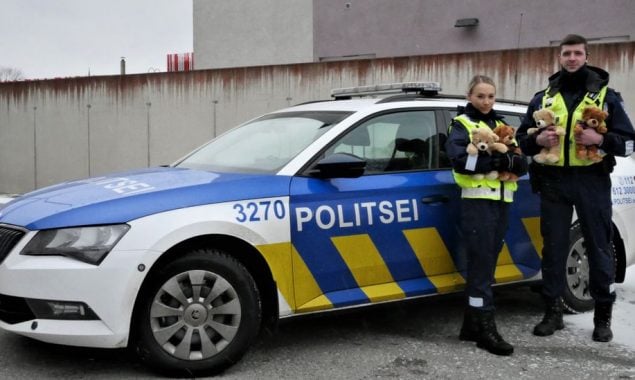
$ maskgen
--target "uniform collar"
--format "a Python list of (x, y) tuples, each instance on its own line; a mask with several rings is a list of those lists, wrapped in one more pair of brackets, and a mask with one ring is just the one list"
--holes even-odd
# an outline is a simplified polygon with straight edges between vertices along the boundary
[(552, 75), (549, 79), (549, 95), (553, 96), (554, 95), (562, 90), (576, 90), (572, 86), (578, 85), (580, 90), (584, 90), (587, 92), (598, 92), (609, 83), (609, 73), (597, 67), (590, 66), (586, 64), (574, 73), (567, 73), (564, 69)]

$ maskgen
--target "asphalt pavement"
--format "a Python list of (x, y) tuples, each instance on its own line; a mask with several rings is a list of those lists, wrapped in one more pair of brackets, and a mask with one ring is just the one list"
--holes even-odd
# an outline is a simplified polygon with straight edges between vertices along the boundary
[[(348, 311), (323, 314), (284, 320), (275, 335), (261, 338), (241, 361), (216, 378), (221, 379), (524, 379), (635, 379), (635, 354), (633, 348), (616, 343), (596, 343), (591, 340), (591, 332), (572, 325), (550, 337), (541, 338), (531, 335), (532, 326), (542, 317), (542, 304), (539, 296), (525, 287), (497, 289), (498, 325), (503, 336), (515, 346), (515, 353), (510, 357), (498, 357), (477, 348), (474, 343), (458, 341), (457, 335), (462, 318), (463, 300), (460, 294), (387, 304)], [(137, 362), (134, 355), (125, 350), (108, 350), (65, 347), (38, 342), (6, 332), (0, 332), (0, 379), (58, 378), (73, 379), (148, 379), (160, 377)]]

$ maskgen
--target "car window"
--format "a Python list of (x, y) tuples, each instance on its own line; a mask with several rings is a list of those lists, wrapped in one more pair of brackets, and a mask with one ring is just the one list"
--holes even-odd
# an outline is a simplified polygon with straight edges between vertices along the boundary
[(424, 111), (408, 111), (383, 114), (372, 118), (362, 123), (347, 133), (326, 151), (325, 156), (340, 152), (352, 154), (366, 160), (367, 164), (365, 174), (375, 174), (387, 172), (416, 170), (435, 169), (439, 167), (439, 155), (440, 147), (445, 141), (445, 135), (441, 136), (437, 133), (435, 110), (426, 110)]
[(215, 139), (180, 162), (176, 166), (194, 169), (224, 172), (259, 173), (274, 173), (287, 163), (327, 130), (348, 116), (351, 112), (327, 111), (312, 111), (308, 112), (294, 112), (270, 114), (233, 129)]

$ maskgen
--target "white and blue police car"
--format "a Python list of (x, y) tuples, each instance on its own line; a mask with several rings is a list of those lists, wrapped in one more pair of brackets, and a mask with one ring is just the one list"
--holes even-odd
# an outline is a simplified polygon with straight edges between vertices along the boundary
[[(225, 133), (169, 167), (152, 168), (63, 183), (26, 194), (0, 206), (0, 328), (43, 341), (67, 345), (112, 348), (131, 346), (153, 369), (194, 374), (217, 373), (238, 360), (261, 330), (273, 326), (279, 318), (462, 290), (465, 283), (466, 259), (459, 248), (458, 214), (459, 194), (443, 149), (449, 123), (464, 99), (439, 95), (436, 83), (408, 83), (333, 90), (335, 100), (302, 104), (261, 116)], [(540, 280), (539, 204), (525, 177), (521, 178), (506, 239), (495, 274), (498, 285)], [(635, 158), (621, 158), (613, 175), (615, 254), (618, 282), (623, 279), (626, 267), (635, 263)], [(588, 291), (587, 261), (580, 227), (572, 220), (566, 305), (572, 311), (588, 310), (593, 304)], [(497, 107), (509, 124), (518, 125), (526, 105), (499, 100)]]

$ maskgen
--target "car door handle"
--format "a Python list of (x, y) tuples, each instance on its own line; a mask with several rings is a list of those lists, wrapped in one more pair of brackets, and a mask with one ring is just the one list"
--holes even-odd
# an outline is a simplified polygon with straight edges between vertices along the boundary
[(437, 203), (446, 203), (450, 200), (449, 196), (440, 194), (438, 195), (433, 195), (421, 198), (422, 203), (426, 204)]

